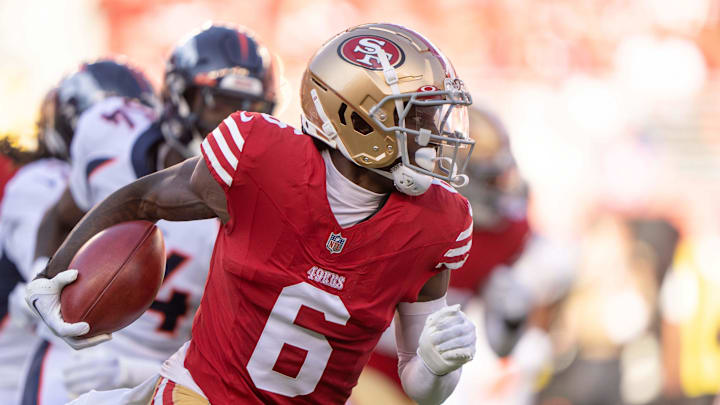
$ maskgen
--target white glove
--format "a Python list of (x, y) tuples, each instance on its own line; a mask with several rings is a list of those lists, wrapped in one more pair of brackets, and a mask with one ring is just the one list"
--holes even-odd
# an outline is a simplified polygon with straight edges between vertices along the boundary
[(8, 297), (8, 311), (11, 324), (21, 329), (32, 331), (36, 321), (33, 311), (29, 308), (27, 303), (25, 300), (25, 291), (26, 287), (25, 283), (18, 283)]
[(474, 325), (460, 309), (460, 305), (453, 305), (439, 310), (431, 314), (427, 318), (419, 340), (418, 355), (433, 374), (441, 376), (449, 373), (457, 369), (474, 357), (476, 344), (476, 334)]
[(53, 279), (39, 278), (32, 281), (26, 286), (26, 301), (31, 310), (44, 322), (53, 333), (67, 342), (73, 349), (77, 350), (96, 345), (111, 339), (110, 334), (104, 334), (85, 339), (74, 338), (86, 334), (90, 329), (88, 322), (80, 322), (71, 324), (64, 321), (61, 316), (60, 301), (60, 295), (62, 288), (76, 280), (78, 274), (78, 270), (67, 270), (57, 274)]
[(148, 378), (159, 373), (161, 364), (155, 361), (131, 358), (119, 356), (104, 350), (98, 351), (91, 350), (90, 353), (82, 352), (74, 353), (73, 360), (63, 368), (63, 378), (66, 389), (73, 395), (79, 396), (93, 389), (101, 391), (137, 386)]

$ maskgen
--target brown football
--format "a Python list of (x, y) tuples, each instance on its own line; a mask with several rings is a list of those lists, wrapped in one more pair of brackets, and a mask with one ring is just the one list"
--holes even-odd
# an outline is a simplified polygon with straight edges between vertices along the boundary
[(77, 280), (64, 288), (61, 293), (61, 312), (65, 321), (71, 323), (84, 321), (89, 323), (90, 331), (83, 338), (116, 331), (130, 324), (143, 314), (151, 305), (162, 283), (166, 258), (163, 238), (159, 229), (151, 222), (138, 220), (118, 224), (104, 230), (86, 242), (75, 255), (69, 268), (79, 270)]

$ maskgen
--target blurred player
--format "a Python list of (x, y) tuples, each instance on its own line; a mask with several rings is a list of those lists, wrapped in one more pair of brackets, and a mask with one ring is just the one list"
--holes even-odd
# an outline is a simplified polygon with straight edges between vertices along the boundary
[(38, 155), (40, 160), (24, 165), (7, 184), (5, 197), (0, 208), (0, 372), (0, 404), (14, 404), (18, 395), (22, 369), (38, 339), (34, 334), (31, 314), (26, 308), (23, 297), (24, 286), (33, 276), (31, 269), (36, 231), (44, 210), (58, 199), (64, 187), (69, 171), (68, 163), (48, 156)]
[[(510, 147), (509, 138), (501, 121), (492, 113), (485, 109), (474, 107), (469, 109), (470, 136), (475, 140), (475, 147), (468, 171), (470, 183), (460, 191), (472, 205), (474, 226), (469, 259), (461, 272), (453, 272), (447, 297), (450, 304), (466, 304), (471, 297), (480, 295), (489, 276), (497, 267), (511, 265), (523, 250), (530, 231), (526, 216), (526, 189), (520, 177)], [(408, 400), (402, 393), (397, 366), (397, 359), (394, 334), (387, 330), (372, 356), (352, 397), (353, 405), (363, 405), (377, 403), (403, 403)], [(506, 355), (519, 336), (519, 319), (505, 322), (493, 313), (491, 317), (494, 324), (492, 330), (496, 335), (492, 341), (499, 355)], [(514, 331), (502, 336), (496, 334), (510, 332), (510, 326)]]
[(478, 361), (469, 367), (455, 393), (447, 402), (453, 404), (487, 403), (508, 404), (530, 404), (535, 393), (535, 385), (547, 370), (552, 356), (552, 347), (547, 331), (554, 316), (558, 304), (567, 292), (573, 279), (575, 251), (572, 246), (555, 242), (531, 232), (526, 214), (528, 191), (512, 155), (507, 134), (500, 120), (489, 111), (475, 110), (471, 120), (475, 118), (471, 133), (477, 143), (474, 160), (469, 169), (473, 182), (462, 192), (473, 205), (475, 229), (470, 258), (466, 264), (468, 271), (456, 273), (450, 281), (461, 299), (475, 293), (467, 304), (469, 315), (482, 324), (482, 338), (478, 342)]
[[(35, 275), (29, 270), (32, 263), (35, 231), (45, 209), (57, 199), (63, 189), (69, 169), (66, 163), (50, 156), (39, 140), (38, 153), (33, 154), (33, 161), (23, 166), (5, 187), (5, 196), (0, 207), (0, 405), (16, 404), (19, 393), (22, 368), (38, 339), (35, 335), (31, 324), (26, 323), (33, 318), (28, 310), (18, 315), (26, 306), (23, 300), (25, 283)], [(20, 156), (20, 151), (10, 150), (11, 146), (9, 142), (3, 145), (9, 156)], [(30, 156), (24, 152), (22, 156)]]
[[(80, 117), (71, 148), (73, 159), (69, 186), (60, 203), (50, 210), (44, 221), (38, 248), (42, 256), (53, 253), (52, 243), (62, 239), (64, 228), (73, 226), (82, 214), (122, 186), (164, 167), (168, 167), (198, 153), (200, 134), (211, 130), (233, 111), (243, 109), (271, 112), (274, 106), (273, 66), (268, 51), (247, 31), (213, 24), (192, 35), (174, 49), (167, 66), (162, 96), (163, 112), (157, 119), (152, 110), (139, 103), (121, 98), (111, 98), (99, 103)], [(115, 335), (113, 340), (93, 350), (85, 350), (76, 354), (63, 343), (42, 344), (35, 353), (37, 361), (29, 372), (24, 403), (65, 403), (74, 396), (94, 388), (103, 390), (136, 385), (159, 372), (160, 364), (189, 339), (193, 316), (200, 302), (218, 227), (217, 220), (190, 222), (159, 222), (168, 255), (164, 282), (151, 308), (131, 325)]]
[[(460, 186), (468, 182), (462, 170), (474, 143), (467, 138), (466, 106), (472, 103), (446, 57), (417, 32), (392, 24), (372, 24), (351, 28), (328, 41), (310, 61), (301, 90), (304, 133), (266, 114), (238, 112), (226, 118), (202, 143), (203, 156), (128, 184), (97, 206), (76, 227), (40, 277), (28, 286), (28, 299), (57, 333), (77, 346), (95, 342), (73, 338), (87, 332), (87, 323), (67, 324), (50, 308), (58, 308), (59, 279), (77, 274), (65, 269), (79, 246), (104, 227), (132, 219), (193, 219), (217, 217), (222, 220), (202, 305), (195, 318), (191, 342), (165, 363), (158, 383), (151, 379), (119, 400), (116, 393), (108, 394), (117, 402), (141, 396), (156, 403), (344, 403), (383, 330), (389, 325), (397, 308), (401, 379), (406, 392), (419, 403), (440, 403), (451, 393), (459, 377), (461, 366), (472, 358), (475, 344), (474, 327), (457, 307), (447, 307), (445, 297), (450, 270), (462, 268), (471, 244), (472, 220), (468, 202), (448, 182)], [(102, 393), (92, 393), (76, 402), (101, 404)], [(48, 295), (40, 291), (45, 287), (53, 289)]]
[(485, 109), (473, 108), (470, 112), (471, 135), (476, 142), (473, 159), (468, 168), (471, 183), (461, 192), (472, 204), (474, 225), (473, 236), (474, 241), (466, 267), (468, 271), (455, 273), (450, 281), (458, 301), (462, 302), (481, 291), (493, 271), (499, 266), (512, 264), (520, 255), (530, 234), (530, 229), (527, 218), (527, 187), (520, 174), (510, 147), (510, 141), (504, 125), (495, 114)]
[(15, 403), (19, 394), (18, 389), (21, 382), (22, 368), (38, 340), (33, 331), (32, 316), (23, 299), (24, 283), (34, 276), (32, 269), (38, 228), (45, 211), (58, 200), (66, 186), (70, 171), (66, 146), (72, 138), (78, 116), (105, 97), (120, 95), (139, 98), (146, 94), (152, 95), (152, 91), (146, 79), (125, 65), (109, 60), (83, 64), (80, 69), (64, 78), (56, 88), (48, 92), (41, 105), (38, 126), (38, 145), (36, 151), (30, 152), (8, 149), (7, 154), (24, 165), (8, 184), (0, 213), (0, 303), (2, 321), (0, 328), (0, 383), (3, 387), (0, 393), (0, 403)]

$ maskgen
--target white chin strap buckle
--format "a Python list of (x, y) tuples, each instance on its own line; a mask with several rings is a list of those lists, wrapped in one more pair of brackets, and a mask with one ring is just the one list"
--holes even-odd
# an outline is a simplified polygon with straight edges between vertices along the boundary
[(421, 195), (427, 191), (432, 183), (434, 177), (419, 173), (401, 164), (398, 164), (391, 169), (391, 172), (395, 187), (401, 192), (408, 195), (415, 196)]

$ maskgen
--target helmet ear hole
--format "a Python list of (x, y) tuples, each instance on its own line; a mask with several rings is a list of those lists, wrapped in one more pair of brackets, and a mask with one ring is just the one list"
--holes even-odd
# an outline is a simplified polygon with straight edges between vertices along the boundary
[(363, 119), (357, 112), (353, 112), (350, 117), (354, 130), (359, 133), (366, 135), (374, 131), (373, 130), (372, 126)]

